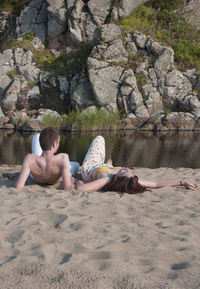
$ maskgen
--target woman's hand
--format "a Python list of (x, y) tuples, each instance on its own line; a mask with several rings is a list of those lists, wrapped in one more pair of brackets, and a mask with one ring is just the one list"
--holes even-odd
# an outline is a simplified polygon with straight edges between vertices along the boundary
[(79, 186), (84, 184), (84, 182), (80, 180), (78, 180), (76, 184), (77, 185)]
[(185, 188), (193, 190), (197, 190), (198, 189), (198, 185), (196, 184), (192, 184), (188, 182), (182, 182), (182, 184)]

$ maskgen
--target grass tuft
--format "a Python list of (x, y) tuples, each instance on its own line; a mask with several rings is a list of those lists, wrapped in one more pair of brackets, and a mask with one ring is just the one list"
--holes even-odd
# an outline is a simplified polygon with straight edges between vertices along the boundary
[(82, 112), (79, 110), (75, 111), (71, 111), (68, 115), (63, 115), (62, 114), (60, 118), (53, 117), (49, 115), (47, 116), (43, 116), (43, 124), (46, 126), (63, 127), (61, 128), (73, 129), (81, 131), (96, 130), (100, 130), (111, 129), (119, 127), (121, 125), (123, 116), (119, 111), (113, 112), (109, 112), (104, 109), (98, 109), (98, 110), (91, 112)]

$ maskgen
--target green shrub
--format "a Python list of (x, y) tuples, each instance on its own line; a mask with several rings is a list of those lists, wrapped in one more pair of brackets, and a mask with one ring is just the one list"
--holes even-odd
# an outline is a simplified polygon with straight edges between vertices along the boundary
[(164, 108), (164, 113), (166, 117), (168, 115), (172, 112), (171, 109), (167, 108)]
[(170, 11), (176, 9), (177, 9), (183, 6), (185, 1), (183, 0), (150, 0), (146, 5), (151, 7), (155, 9), (161, 10), (166, 9)]
[(150, 35), (153, 39), (157, 40), (165, 45), (169, 45), (174, 49), (175, 55), (175, 59), (179, 67), (184, 69), (189, 67), (194, 66), (200, 69), (199, 57), (200, 55), (200, 37), (199, 32), (195, 26), (190, 24), (180, 15), (176, 12), (171, 11), (182, 6), (183, 2), (182, 0), (173, 0), (167, 1), (161, 0), (157, 1), (153, 0), (139, 6), (135, 9), (131, 15), (121, 20), (120, 22), (124, 27), (124, 29), (130, 32), (139, 31), (145, 34)]
[(33, 31), (29, 31), (25, 33), (24, 38), (24, 39), (28, 40), (32, 40), (34, 37), (34, 32)]
[(14, 12), (15, 15), (19, 15), (19, 12), (20, 14), (22, 8), (24, 5), (29, 3), (31, 1), (29, 0), (1, 0), (0, 5), (0, 11), (6, 10), (10, 10)]
[(35, 50), (30, 40), (25, 40), (27, 39), (22, 40), (18, 40), (13, 38), (11, 38), (9, 39), (3, 43), (1, 49), (4, 50), (9, 49), (13, 49), (17, 47), (24, 48), (26, 50), (31, 50), (33, 53)]
[(7, 72), (7, 76), (11, 78), (13, 80), (18, 73), (16, 70), (9, 70), (11, 71)]
[(79, 48), (78, 50), (70, 54), (64, 53), (61, 54), (57, 57), (52, 56), (51, 52), (47, 49), (43, 51), (37, 53), (36, 57), (36, 61), (40, 68), (51, 73), (51, 76), (56, 76), (60, 75), (67, 76), (67, 77), (73, 74), (80, 72), (84, 69), (86, 68), (86, 62), (88, 57), (91, 52), (93, 45), (92, 43), (83, 43)]

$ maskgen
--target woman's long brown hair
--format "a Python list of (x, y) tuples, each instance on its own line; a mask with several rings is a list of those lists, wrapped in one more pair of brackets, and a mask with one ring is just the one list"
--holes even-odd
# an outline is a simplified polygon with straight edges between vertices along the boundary
[(135, 194), (144, 192), (147, 188), (146, 187), (139, 184), (137, 176), (131, 177), (125, 177), (123, 176), (119, 177), (115, 174), (116, 175), (112, 175), (111, 178), (110, 182), (106, 184), (103, 188), (104, 191), (114, 191), (120, 193), (122, 193)]

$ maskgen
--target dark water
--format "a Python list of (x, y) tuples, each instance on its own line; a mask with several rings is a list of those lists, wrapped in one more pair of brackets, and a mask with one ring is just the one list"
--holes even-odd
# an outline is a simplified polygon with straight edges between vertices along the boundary
[[(112, 158), (114, 166), (115, 165), (131, 167), (146, 167), (151, 168), (166, 167), (170, 167), (174, 168), (179, 167), (196, 168), (200, 168), (200, 132), (171, 132), (155, 134), (151, 132), (144, 132), (128, 131), (124, 132), (95, 132), (86, 134), (72, 133), (64, 133), (61, 138), (59, 152), (66, 152), (69, 154), (70, 160), (76, 160), (81, 164), (91, 142), (96, 135), (100, 134), (104, 136), (106, 141), (106, 159)], [(31, 151), (31, 141), (33, 134), (27, 133), (22, 134), (18, 133), (12, 133), (8, 131), (0, 131), (0, 164), (9, 164), (7, 165), (21, 164), (25, 155)]]

